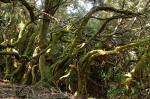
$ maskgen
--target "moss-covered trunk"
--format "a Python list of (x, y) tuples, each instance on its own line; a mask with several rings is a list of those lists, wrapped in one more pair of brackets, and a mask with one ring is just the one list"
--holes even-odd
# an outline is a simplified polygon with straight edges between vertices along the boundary
[[(60, 3), (60, 0), (45, 0), (45, 13), (47, 13), (43, 15), (43, 21), (41, 31), (39, 34), (39, 45), (40, 51), (44, 50), (47, 46), (47, 42), (46, 37), (47, 34), (50, 21), (50, 19), (49, 15), (52, 16), (54, 15)], [(48, 72), (48, 66), (47, 68), (46, 63), (45, 54), (42, 54), (39, 59), (39, 67), (41, 75), (41, 81), (44, 81), (49, 79)]]
[(87, 95), (85, 94), (87, 94), (86, 90), (87, 92), (86, 87), (87, 73), (84, 69), (83, 71), (83, 68), (79, 66), (78, 67), (78, 92), (77, 90), (78, 98), (81, 99), (86, 99)]

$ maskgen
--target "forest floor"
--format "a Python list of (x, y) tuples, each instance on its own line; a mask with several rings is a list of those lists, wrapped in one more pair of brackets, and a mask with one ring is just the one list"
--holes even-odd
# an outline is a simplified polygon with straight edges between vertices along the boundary
[(33, 85), (27, 86), (25, 85), (11, 84), (9, 82), (0, 80), (0, 99), (70, 99), (71, 96), (67, 94), (60, 92), (52, 91), (47, 88), (40, 85)]

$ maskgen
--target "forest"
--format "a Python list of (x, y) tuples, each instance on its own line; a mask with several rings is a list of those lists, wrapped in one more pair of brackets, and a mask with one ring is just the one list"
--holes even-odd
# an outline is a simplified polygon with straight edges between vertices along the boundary
[[(24, 98), (29, 99), (101, 99), (150, 99), (150, 18), (150, 0), (0, 0), (0, 99), (20, 99)], [(6, 86), (12, 90), (6, 91)], [(39, 96), (47, 94), (47, 96)]]

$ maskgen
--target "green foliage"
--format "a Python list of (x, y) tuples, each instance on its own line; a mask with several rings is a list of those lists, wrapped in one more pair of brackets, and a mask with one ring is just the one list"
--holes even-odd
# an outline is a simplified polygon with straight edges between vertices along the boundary
[[(114, 99), (119, 98), (145, 98), (149, 96), (149, 90), (150, 74), (149, 76), (150, 68), (149, 58), (150, 54), (149, 49), (150, 35), (149, 37), (150, 27), (149, 23), (150, 21), (149, 8), (150, 4), (149, 0), (103, 0), (105, 1), (96, 0), (46, 0), (37, 6), (37, 4), (30, 1), (26, 2), (26, 0), (12, 0), (12, 2), (5, 0), (0, 0), (0, 25), (0, 67), (2, 74), (0, 72), (0, 77), (14, 82), (26, 84), (33, 84), (37, 82), (45, 82), (63, 91), (71, 92), (73, 94), (77, 91), (79, 97), (83, 98), (87, 97), (106, 98)], [(84, 5), (90, 5), (89, 8)], [(89, 10), (92, 5), (93, 9)]]
[(116, 87), (116, 86), (112, 87), (108, 92), (108, 96), (110, 99), (117, 98), (118, 98), (124, 95), (126, 89)]

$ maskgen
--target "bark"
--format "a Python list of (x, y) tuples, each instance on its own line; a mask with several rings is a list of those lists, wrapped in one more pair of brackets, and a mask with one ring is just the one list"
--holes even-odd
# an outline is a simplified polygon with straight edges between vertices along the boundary
[[(45, 14), (43, 16), (43, 20), (42, 27), (41, 31), (39, 35), (39, 45), (40, 51), (42, 51), (47, 47), (47, 43), (46, 38), (47, 33), (50, 21), (49, 17)], [(48, 71), (48, 67), (46, 65), (46, 61), (45, 61), (46, 59), (45, 54), (42, 54), (39, 59), (39, 67), (41, 75), (41, 81), (45, 81), (46, 79), (46, 82), (49, 78)], [(52, 0), (45, 0), (45, 13), (46, 13), (51, 16), (53, 16), (58, 8), (60, 3), (60, 0), (54, 0), (56, 1)]]
[[(78, 67), (78, 92), (77, 92), (79, 97), (82, 99), (85, 99), (86, 93), (86, 83), (88, 72), (90, 67), (89, 63), (90, 64), (93, 59), (97, 57), (101, 57), (105, 55), (115, 55), (120, 54), (120, 53), (129, 49), (132, 47), (133, 47), (145, 44), (145, 45), (150, 41), (150, 37), (148, 35), (148, 37), (132, 43), (130, 43), (126, 45), (116, 47), (114, 50), (106, 51), (98, 49), (99, 50), (94, 50), (89, 52), (80, 59), (79, 63), (80, 63)], [(146, 59), (145, 55), (144, 55), (136, 66), (135, 65), (134, 71), (131, 72), (131, 73), (134, 78), (138, 78), (138, 77), (141, 73), (141, 69), (142, 67), (140, 66), (144, 66), (141, 64), (143, 64), (143, 60), (147, 60)]]

